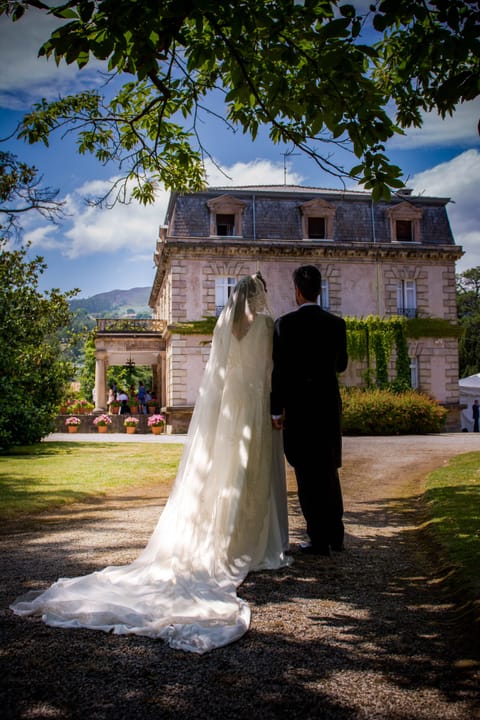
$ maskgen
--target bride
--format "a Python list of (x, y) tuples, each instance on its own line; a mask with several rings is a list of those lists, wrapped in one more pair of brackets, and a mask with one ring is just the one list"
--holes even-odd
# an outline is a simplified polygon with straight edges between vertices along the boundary
[(210, 356), (206, 367), (174, 486), (156, 527), (145, 549), (135, 561), (125, 566), (112, 566), (82, 577), (60, 579), (44, 592), (34, 591), (17, 599), (10, 607), (19, 615), (40, 615), (47, 625), (67, 628), (88, 628), (122, 634), (134, 634), (163, 639), (173, 648), (202, 653), (235, 641), (249, 629), (250, 608), (235, 592), (249, 572), (262, 569), (276, 569), (289, 564), (286, 486), (281, 433), (272, 429), (269, 411), (273, 321), (267, 307), (264, 281), (260, 273), (240, 279), (218, 320), (214, 333)]

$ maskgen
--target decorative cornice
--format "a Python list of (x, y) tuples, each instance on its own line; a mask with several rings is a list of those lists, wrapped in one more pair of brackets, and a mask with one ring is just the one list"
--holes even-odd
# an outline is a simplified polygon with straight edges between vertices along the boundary
[(166, 257), (177, 252), (186, 253), (193, 256), (213, 255), (259, 255), (271, 254), (275, 256), (292, 255), (304, 255), (334, 258), (357, 257), (380, 258), (384, 259), (395, 258), (450, 259), (458, 259), (464, 254), (461, 246), (430, 245), (415, 243), (375, 243), (367, 242), (345, 243), (335, 243), (331, 241), (294, 241), (296, 242), (263, 240), (250, 241), (242, 240), (220, 240), (208, 238), (196, 240), (174, 238), (163, 245), (159, 254), (159, 263), (162, 255)]
[(160, 290), (170, 257), (178, 255), (196, 258), (204, 256), (245, 257), (304, 257), (342, 261), (353, 258), (374, 261), (402, 260), (452, 262), (461, 258), (464, 253), (460, 246), (430, 245), (415, 243), (375, 243), (367, 242), (345, 243), (335, 243), (331, 241), (298, 241), (292, 242), (284, 241), (258, 240), (254, 241), (246, 240), (200, 238), (193, 240), (189, 238), (169, 238), (163, 243), (158, 243), (155, 257), (157, 269), (149, 301), (150, 307), (155, 307), (156, 298)]

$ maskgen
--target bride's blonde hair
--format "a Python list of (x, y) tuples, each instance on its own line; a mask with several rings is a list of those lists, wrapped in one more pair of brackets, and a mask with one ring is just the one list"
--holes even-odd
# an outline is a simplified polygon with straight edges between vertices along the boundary
[(232, 332), (237, 339), (241, 339), (245, 336), (254, 320), (257, 313), (264, 311), (266, 308), (266, 284), (264, 279), (259, 271), (253, 275), (246, 276), (240, 279), (235, 287), (229, 300), (232, 300), (233, 313)]

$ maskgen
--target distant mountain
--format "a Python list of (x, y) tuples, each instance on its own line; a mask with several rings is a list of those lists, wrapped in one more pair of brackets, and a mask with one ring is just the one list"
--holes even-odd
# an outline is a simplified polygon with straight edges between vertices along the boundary
[(152, 317), (152, 310), (148, 305), (148, 301), (151, 291), (151, 287), (140, 287), (127, 290), (115, 290), (97, 294), (88, 298), (72, 299), (69, 304), (72, 311), (83, 310), (89, 315), (93, 317), (125, 317), (129, 316)]

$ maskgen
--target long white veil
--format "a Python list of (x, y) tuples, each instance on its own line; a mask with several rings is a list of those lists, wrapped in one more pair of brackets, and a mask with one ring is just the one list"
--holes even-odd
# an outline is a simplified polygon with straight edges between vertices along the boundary
[(273, 321), (267, 307), (264, 284), (259, 276), (247, 276), (237, 284), (216, 325), (209, 359), (202, 381), (177, 476), (171, 494), (145, 550), (128, 566), (112, 567), (82, 577), (59, 580), (43, 593), (33, 592), (16, 600), (11, 607), (19, 615), (41, 615), (44, 622), (52, 626), (89, 628), (123, 634), (132, 633), (165, 640), (174, 648), (203, 653), (238, 639), (249, 628), (250, 612), (248, 605), (237, 596), (236, 589), (250, 571), (287, 565), (291, 561), (284, 553), (288, 540), (285, 479), (280, 433), (272, 430), (269, 409)]

